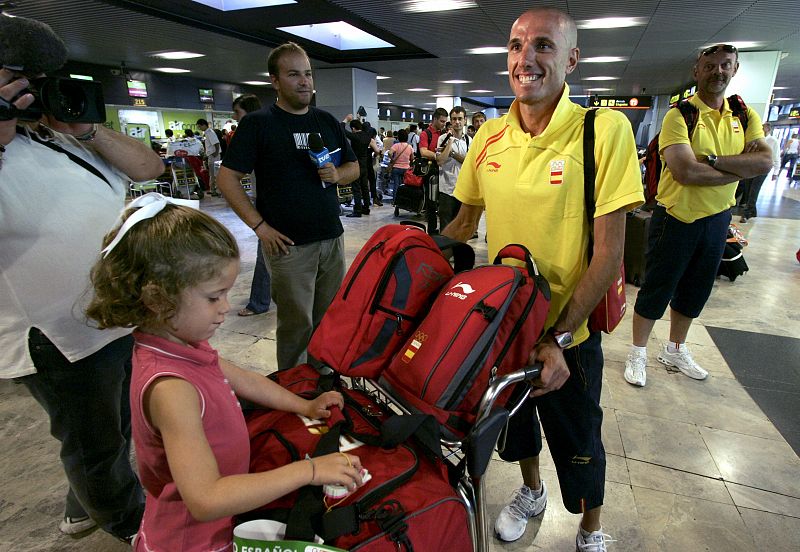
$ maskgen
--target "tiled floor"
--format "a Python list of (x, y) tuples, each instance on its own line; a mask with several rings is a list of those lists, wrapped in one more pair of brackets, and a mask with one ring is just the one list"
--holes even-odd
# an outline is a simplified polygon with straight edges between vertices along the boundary
[[(669, 371), (655, 361), (656, 350), (668, 335), (668, 321), (659, 321), (649, 344), (648, 382), (645, 388), (633, 388), (621, 378), (630, 332), (629, 320), (603, 342), (606, 358), (602, 404), (605, 413), (603, 435), (608, 457), (604, 530), (616, 539), (610, 551), (707, 552), (796, 551), (800, 540), (800, 459), (735, 378), (707, 331), (705, 325), (790, 337), (800, 336), (797, 300), (800, 295), (800, 266), (793, 256), (800, 244), (800, 220), (792, 218), (800, 203), (800, 192), (783, 179), (776, 184), (766, 181), (762, 194), (767, 216), (787, 216), (791, 218), (758, 217), (742, 227), (751, 243), (744, 251), (751, 271), (733, 283), (719, 280), (707, 306), (688, 337), (696, 359), (711, 373), (706, 381), (698, 382)], [(56, 528), (66, 487), (57, 457), (57, 444), (49, 437), (45, 416), (22, 387), (0, 381), (0, 550), (42, 550), (125, 551), (125, 547), (99, 531), (77, 541), (59, 534)], [(209, 198), (202, 204), (237, 234), (243, 251), (241, 274), (232, 293), (234, 310), (213, 341), (222, 355), (247, 368), (267, 372), (274, 370), (275, 311), (248, 318), (237, 317), (234, 311), (246, 304), (255, 256), (255, 238), (227, 208), (222, 200)], [(541, 466), (550, 491), (550, 504), (541, 518), (533, 519), (521, 540), (511, 544), (493, 543), (492, 550), (573, 551), (578, 518), (564, 510), (552, 461), (546, 451)], [(359, 219), (345, 219), (347, 252), (350, 261), (364, 240), (379, 226), (395, 220), (388, 204)], [(518, 467), (493, 459), (487, 476), (492, 519), (519, 480)], [(479, 262), (486, 262), (482, 228), (481, 239), (471, 241), (478, 251)], [(629, 303), (635, 298), (636, 288), (629, 288)]]

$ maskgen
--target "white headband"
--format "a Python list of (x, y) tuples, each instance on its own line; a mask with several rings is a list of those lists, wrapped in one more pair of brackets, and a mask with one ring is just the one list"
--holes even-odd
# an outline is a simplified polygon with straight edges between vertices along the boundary
[(150, 192), (134, 200), (123, 209), (120, 219), (128, 209), (138, 208), (124, 223), (119, 230), (113, 241), (106, 247), (101, 252), (104, 258), (109, 254), (131, 228), (140, 222), (153, 217), (165, 208), (166, 204), (171, 204), (187, 206), (195, 209), (199, 209), (199, 200), (186, 200), (167, 197), (155, 192)]

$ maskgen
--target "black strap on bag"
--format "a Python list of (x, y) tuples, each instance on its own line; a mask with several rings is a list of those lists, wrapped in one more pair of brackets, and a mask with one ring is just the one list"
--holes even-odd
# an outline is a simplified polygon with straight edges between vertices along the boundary
[(586, 112), (584, 120), (583, 150), (584, 172), (584, 197), (589, 227), (589, 241), (588, 260), (591, 261), (593, 250), (593, 230), (595, 209), (596, 207), (594, 198), (596, 173), (594, 148), (595, 146), (595, 128), (594, 123), (597, 109), (591, 109)]
[(107, 183), (111, 187), (113, 188), (111, 184), (101, 171), (82, 158), (69, 151), (52, 141), (42, 139), (36, 132), (27, 133), (24, 128), (18, 126), (16, 129), (17, 133), (29, 137), (36, 142), (50, 149), (65, 155), (71, 160)]
[[(408, 448), (415, 460), (412, 468), (371, 491), (355, 503), (326, 512), (321, 487), (308, 485), (300, 489), (296, 503), (288, 515), (286, 533), (287, 540), (312, 541), (315, 535), (320, 535), (327, 541), (358, 531), (361, 521), (372, 514), (367, 512), (377, 503), (412, 478), (418, 469), (419, 461), (414, 449)], [(438, 458), (442, 457), (438, 424), (433, 416), (423, 415), (392, 416), (380, 424), (369, 422), (380, 431), (380, 437), (353, 431), (353, 423), (347, 412), (343, 409), (344, 420), (334, 425), (320, 439), (312, 455), (318, 457), (338, 452), (341, 435), (346, 434), (368, 445), (390, 449), (400, 446), (412, 437), (429, 452)], [(367, 421), (371, 421), (371, 417), (355, 399), (344, 393), (345, 405), (358, 410)], [(321, 375), (319, 388), (328, 387), (333, 380)], [(397, 533), (398, 542), (403, 542), (403, 532), (393, 525), (393, 531)]]

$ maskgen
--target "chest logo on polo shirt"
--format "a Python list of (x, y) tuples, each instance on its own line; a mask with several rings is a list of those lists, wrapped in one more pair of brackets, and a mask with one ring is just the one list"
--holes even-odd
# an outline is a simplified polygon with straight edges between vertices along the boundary
[(488, 168), (487, 169), (488, 172), (498, 172), (500, 167), (502, 166), (498, 163), (493, 161), (487, 163)]
[(550, 185), (559, 185), (563, 183), (563, 179), (565, 166), (565, 160), (554, 160), (550, 162)]
[(741, 132), (740, 127), (740, 123), (739, 119), (734, 117), (731, 121), (732, 128), (734, 132), (735, 133), (739, 133)]

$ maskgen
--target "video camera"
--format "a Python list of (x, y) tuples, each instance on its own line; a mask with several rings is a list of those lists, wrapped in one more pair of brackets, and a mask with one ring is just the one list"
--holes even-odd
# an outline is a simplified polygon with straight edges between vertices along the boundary
[[(24, 121), (38, 121), (45, 112), (52, 115), (56, 120), (67, 123), (102, 123), (106, 121), (104, 100), (101, 83), (94, 81), (61, 77), (43, 77), (30, 80), (30, 87), (22, 92), (15, 98), (8, 103), (0, 97), (0, 120), (18, 119)], [(22, 111), (12, 104), (17, 98), (27, 93), (32, 93), (35, 99), (32, 105)], [(14, 67), (5, 66), (9, 70), (18, 70)]]

